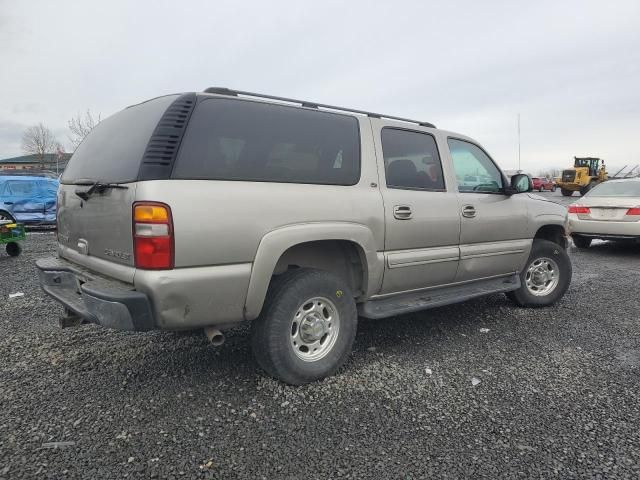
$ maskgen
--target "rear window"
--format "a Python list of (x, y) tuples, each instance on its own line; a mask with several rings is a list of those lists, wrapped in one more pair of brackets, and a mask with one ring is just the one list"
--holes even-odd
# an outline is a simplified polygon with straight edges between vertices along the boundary
[(604, 196), (609, 197), (640, 197), (640, 181), (636, 180), (629, 180), (625, 181), (614, 181), (601, 183), (593, 188), (587, 195), (590, 197), (600, 197)]
[(341, 185), (352, 185), (358, 182), (360, 174), (360, 146), (358, 122), (356, 118), (343, 115), (248, 101), (225, 99), (206, 99), (198, 105), (192, 115), (182, 143), (172, 178), (183, 179), (205, 179)]
[(138, 177), (141, 161), (150, 138), (161, 116), (178, 95), (161, 97), (130, 107), (111, 116), (98, 124), (78, 147), (72, 156), (61, 180), (62, 183), (72, 183), (79, 180), (91, 180), (115, 183), (123, 183), (135, 181)]

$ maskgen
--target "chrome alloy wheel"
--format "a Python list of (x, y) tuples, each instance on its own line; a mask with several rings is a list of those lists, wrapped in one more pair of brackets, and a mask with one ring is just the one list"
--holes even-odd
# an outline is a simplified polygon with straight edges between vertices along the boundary
[(539, 296), (545, 296), (551, 293), (557, 287), (559, 280), (559, 269), (558, 265), (554, 260), (545, 257), (536, 259), (530, 264), (526, 273), (525, 280), (527, 288), (532, 295)]
[(323, 297), (314, 297), (304, 302), (297, 310), (291, 322), (290, 341), (293, 350), (297, 357), (304, 361), (311, 362), (321, 359), (332, 349), (338, 336), (340, 325), (340, 320), (337, 308), (331, 301)]

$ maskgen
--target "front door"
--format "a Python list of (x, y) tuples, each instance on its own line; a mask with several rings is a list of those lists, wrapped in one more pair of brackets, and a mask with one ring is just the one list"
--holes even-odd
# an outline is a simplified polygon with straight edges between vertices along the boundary
[(446, 183), (441, 160), (435, 138), (428, 132), (381, 126), (379, 122), (372, 121), (373, 126), (378, 125), (379, 129), (374, 129), (377, 151), (383, 153), (384, 165), (384, 181), (381, 189), (383, 196), (385, 212), (385, 270), (381, 294), (393, 293), (446, 284), (454, 281), (459, 259), (459, 247), (460, 215), (458, 210), (457, 195)]
[(504, 192), (504, 177), (492, 160), (480, 147), (468, 141), (448, 137), (448, 145), (458, 184), (458, 205), (461, 215), (460, 248), (461, 259), (456, 278), (457, 282), (484, 278), (516, 272), (523, 266), (529, 254), (532, 241), (528, 236), (526, 199), (520, 195), (507, 196)]

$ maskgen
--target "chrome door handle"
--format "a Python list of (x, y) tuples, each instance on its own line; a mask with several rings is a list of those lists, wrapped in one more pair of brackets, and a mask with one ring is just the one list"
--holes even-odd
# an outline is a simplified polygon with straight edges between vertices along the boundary
[(407, 220), (412, 218), (412, 214), (411, 207), (407, 205), (396, 205), (393, 209), (393, 214), (396, 219), (403, 220)]
[(464, 205), (462, 211), (462, 215), (467, 218), (472, 218), (476, 216), (476, 211), (474, 206), (470, 205)]

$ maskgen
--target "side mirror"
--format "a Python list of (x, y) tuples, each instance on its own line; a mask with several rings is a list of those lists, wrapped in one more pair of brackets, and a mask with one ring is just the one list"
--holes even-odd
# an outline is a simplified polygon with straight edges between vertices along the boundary
[(516, 174), (511, 177), (511, 181), (510, 186), (505, 189), (505, 193), (508, 195), (514, 195), (512, 194), (531, 192), (533, 189), (533, 184), (531, 179), (528, 175), (524, 174)]

